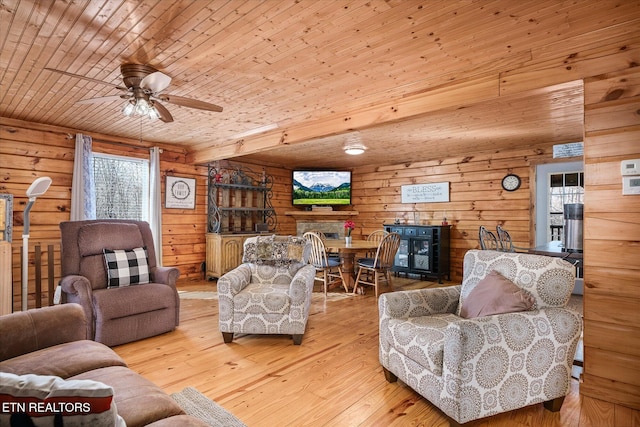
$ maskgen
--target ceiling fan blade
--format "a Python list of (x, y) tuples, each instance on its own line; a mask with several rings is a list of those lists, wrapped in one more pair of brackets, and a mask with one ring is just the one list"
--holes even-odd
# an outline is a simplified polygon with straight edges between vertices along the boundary
[(157, 97), (157, 98), (165, 102), (167, 102), (181, 106), (216, 112), (222, 112), (223, 108), (217, 105), (205, 102), (183, 97), (173, 95), (163, 94)]
[(156, 109), (160, 115), (160, 120), (167, 123), (172, 122), (173, 122), (173, 118), (169, 111), (159, 102), (158, 101), (154, 101), (154, 105)]
[(109, 96), (99, 97), (94, 98), (86, 99), (74, 102), (77, 104), (89, 104), (96, 103), (109, 102), (117, 100), (127, 99), (127, 96), (123, 95), (113, 95)]
[(140, 85), (141, 88), (150, 90), (152, 94), (153, 93), (158, 93), (165, 89), (170, 85), (171, 81), (171, 77), (161, 72), (157, 71), (148, 75), (141, 80)]
[(50, 68), (44, 68), (45, 70), (54, 72), (65, 75), (67, 76), (85, 80), (92, 82), (101, 84), (114, 87), (122, 91), (127, 92), (128, 90), (127, 88), (110, 83), (88, 77), (67, 72)]

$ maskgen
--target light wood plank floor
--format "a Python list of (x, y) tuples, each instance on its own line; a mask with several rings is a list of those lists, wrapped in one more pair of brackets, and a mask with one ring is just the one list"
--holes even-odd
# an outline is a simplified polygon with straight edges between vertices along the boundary
[[(238, 335), (232, 344), (224, 344), (218, 328), (218, 305), (215, 299), (181, 299), (181, 323), (176, 331), (114, 348), (132, 368), (170, 393), (192, 386), (236, 415), (250, 427), (297, 426), (448, 426), (447, 422), (438, 409), (401, 382), (390, 384), (385, 380), (378, 359), (378, 317), (376, 300), (371, 289), (365, 295), (345, 296), (339, 288), (326, 301), (317, 284), (312, 304), (311, 313), (302, 345), (294, 346), (289, 336)], [(487, 418), (476, 426), (532, 426), (611, 427), (640, 426), (640, 412), (580, 396), (578, 380), (572, 380), (571, 391), (559, 413), (546, 412), (541, 404)], [(179, 282), (179, 289), (186, 296), (196, 296), (195, 292), (212, 292), (216, 290), (215, 281), (201, 281)], [(433, 282), (396, 278), (395, 289), (409, 289), (441, 285)]]

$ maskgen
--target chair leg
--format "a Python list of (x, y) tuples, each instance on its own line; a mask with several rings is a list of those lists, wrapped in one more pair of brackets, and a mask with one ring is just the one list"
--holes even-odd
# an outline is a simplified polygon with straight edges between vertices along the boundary
[(328, 271), (325, 269), (323, 272), (323, 284), (325, 297), (327, 296), (328, 288)]
[(389, 383), (397, 382), (398, 377), (393, 373), (387, 369), (388, 368), (383, 367), (383, 370), (385, 378)]
[(566, 396), (562, 396), (562, 397), (555, 398), (555, 399), (543, 402), (543, 405), (545, 409), (552, 412), (559, 412), (563, 404), (565, 397)]
[(303, 335), (304, 334), (293, 334), (292, 336), (294, 345), (300, 345), (302, 341)]
[(355, 295), (356, 295), (357, 291), (358, 283), (360, 279), (362, 272), (362, 267), (359, 267), (357, 276), (356, 277), (352, 294)]
[(231, 343), (233, 339), (233, 333), (223, 332), (222, 333), (223, 339), (225, 343)]
[(391, 292), (393, 292), (393, 287), (391, 270), (388, 269), (384, 271), (387, 278), (388, 285)]

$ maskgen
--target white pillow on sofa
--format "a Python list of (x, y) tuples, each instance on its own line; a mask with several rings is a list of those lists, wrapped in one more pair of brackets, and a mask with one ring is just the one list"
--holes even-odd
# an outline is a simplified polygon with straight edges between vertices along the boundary
[[(111, 387), (99, 382), (90, 380), (64, 380), (60, 377), (29, 374), (20, 376), (10, 373), (0, 372), (0, 425), (29, 425), (27, 419), (36, 427), (53, 427), (56, 420), (61, 418), (65, 427), (77, 426), (118, 427), (126, 427), (124, 420), (118, 415)], [(11, 423), (12, 417), (16, 424)]]

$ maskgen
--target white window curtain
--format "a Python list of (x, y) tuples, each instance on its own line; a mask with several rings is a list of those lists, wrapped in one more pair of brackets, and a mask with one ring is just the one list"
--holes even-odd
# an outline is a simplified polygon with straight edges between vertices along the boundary
[(96, 208), (95, 201), (96, 199), (92, 160), (92, 138), (86, 135), (76, 134), (75, 147), (74, 166), (72, 182), (71, 201), (70, 220), (77, 221), (96, 218)]
[(162, 203), (160, 165), (160, 154), (162, 150), (156, 146), (150, 149), (150, 164), (149, 189), (150, 193), (149, 202), (150, 206), (149, 211), (149, 221), (154, 240), (154, 245), (156, 252), (156, 259), (157, 266), (162, 266)]

